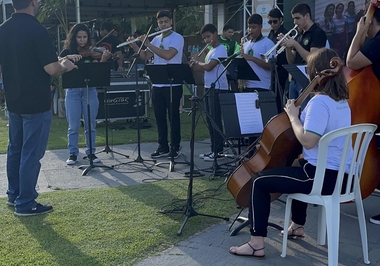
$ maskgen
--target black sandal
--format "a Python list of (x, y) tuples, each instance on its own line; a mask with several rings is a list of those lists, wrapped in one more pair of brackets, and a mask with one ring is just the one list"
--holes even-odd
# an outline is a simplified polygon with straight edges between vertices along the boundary
[(263, 258), (266, 256), (264, 255), (255, 255), (256, 252), (261, 250), (265, 249), (265, 247), (258, 249), (253, 248), (249, 243), (250, 242), (247, 242), (243, 244), (238, 246), (239, 247), (245, 244), (249, 244), (248, 245), (252, 250), (252, 254), (240, 254), (233, 252), (231, 250), (228, 252), (234, 255), (241, 256), (248, 256), (256, 258)]
[[(300, 226), (294, 229), (295, 228), (291, 228), (291, 230), (292, 230), (290, 235), (289, 233), (287, 239), (294, 239), (294, 240), (298, 238), (304, 238), (304, 235), (297, 235), (296, 232), (298, 229), (304, 229), (304, 227), (302, 226)], [(284, 231), (282, 231), (281, 233), (283, 236)]]

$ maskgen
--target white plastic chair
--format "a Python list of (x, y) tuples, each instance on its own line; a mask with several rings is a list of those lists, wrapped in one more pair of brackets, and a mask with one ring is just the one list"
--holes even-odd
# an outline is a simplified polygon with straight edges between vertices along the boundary
[[(282, 252), (281, 257), (285, 257), (286, 253), (288, 232), (292, 200), (294, 199), (300, 201), (318, 205), (318, 228), (317, 243), (324, 246), (326, 239), (326, 228), (327, 226), (328, 244), (328, 266), (334, 266), (338, 265), (339, 238), (340, 214), (340, 203), (354, 201), (356, 205), (359, 223), (362, 245), (364, 263), (369, 264), (366, 224), (359, 183), (361, 175), (364, 160), (370, 142), (377, 127), (375, 124), (357, 124), (330, 132), (322, 137), (319, 142), (319, 146), (316, 173), (314, 179), (314, 183), (310, 194), (303, 194), (299, 193), (289, 194), (287, 198), (284, 223), (284, 228)], [(332, 195), (321, 195), (327, 158), (328, 148), (330, 142), (339, 137), (345, 137), (343, 153), (341, 159), (336, 185)], [(353, 151), (353, 157), (347, 182), (345, 193), (341, 193), (342, 189), (347, 155), (350, 147), (352, 143)], [(355, 140), (351, 137), (356, 136)]]

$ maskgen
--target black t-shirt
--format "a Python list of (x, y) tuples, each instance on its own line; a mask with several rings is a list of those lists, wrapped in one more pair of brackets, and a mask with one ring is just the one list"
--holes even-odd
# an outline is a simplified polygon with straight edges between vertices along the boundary
[(372, 69), (376, 77), (380, 80), (380, 48), (379, 50), (380, 42), (380, 30), (373, 39), (367, 39), (360, 51), (372, 62)]
[[(113, 54), (118, 51), (121, 51), (121, 49), (116, 47), (122, 42), (117, 38), (117, 37), (111, 34), (111, 35), (106, 38), (100, 42), (99, 46), (102, 47), (106, 48), (108, 50)], [(119, 68), (118, 67), (117, 61), (111, 58), (110, 57), (109, 61), (113, 60), (114, 62), (115, 69)]]
[(2, 68), (5, 93), (7, 103), (7, 107), (9, 111), (20, 114), (32, 114), (44, 112), (50, 110), (50, 86), (51, 78), (49, 74), (44, 70), (44, 66), (58, 61), (56, 52), (49, 34), (45, 28), (40, 24), (36, 18), (28, 14), (22, 13), (14, 13), (7, 21), (0, 26), (0, 64)]
[[(278, 42), (277, 38), (278, 34), (283, 33), (284, 35), (288, 32), (282, 25), (278, 28), (277, 32), (274, 32), (274, 30), (271, 30), (268, 36), (268, 38), (274, 42), (275, 44)], [(277, 56), (277, 67), (283, 69), (282, 65), (287, 64), (288, 64), (285, 51), (284, 51)], [(276, 49), (280, 49), (282, 47), (280, 46)]]
[[(296, 38), (297, 42), (301, 44), (301, 45), (305, 50), (310, 52), (311, 48), (321, 48), (326, 46), (326, 43), (327, 39), (326, 34), (318, 25), (314, 23), (310, 28), (310, 29), (305, 32), (301, 32)], [(298, 52), (296, 52), (295, 64), (299, 65), (306, 64), (305, 60), (302, 58)]]

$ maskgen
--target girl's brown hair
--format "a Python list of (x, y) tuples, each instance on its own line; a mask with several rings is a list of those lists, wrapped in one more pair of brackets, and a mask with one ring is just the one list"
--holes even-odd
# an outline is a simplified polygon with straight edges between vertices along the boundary
[[(349, 98), (349, 93), (346, 80), (342, 71), (336, 75), (331, 77), (327, 77), (327, 81), (322, 85), (318, 85), (314, 88), (314, 92), (325, 94), (329, 96), (336, 101), (347, 99)], [(338, 54), (334, 50), (325, 48), (321, 48), (314, 52), (309, 55), (307, 59), (307, 72), (310, 78), (310, 81), (314, 79), (317, 73), (327, 69), (331, 69), (330, 60), (334, 57), (338, 57)]]

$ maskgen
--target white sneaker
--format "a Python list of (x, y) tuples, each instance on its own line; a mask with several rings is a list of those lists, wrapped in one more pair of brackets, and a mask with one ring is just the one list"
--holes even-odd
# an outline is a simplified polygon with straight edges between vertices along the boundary
[[(214, 161), (215, 157), (214, 153), (212, 153), (208, 156), (204, 157), (204, 161), (206, 161), (210, 162)], [(219, 158), (223, 158), (226, 156), (218, 154), (217, 156), (217, 160)]]
[(199, 154), (199, 158), (205, 159), (204, 158), (209, 156), (214, 152), (209, 151), (211, 152)]
[(73, 154), (70, 154), (69, 158), (66, 160), (66, 164), (68, 165), (72, 165), (76, 163), (77, 159), (77, 156)]

